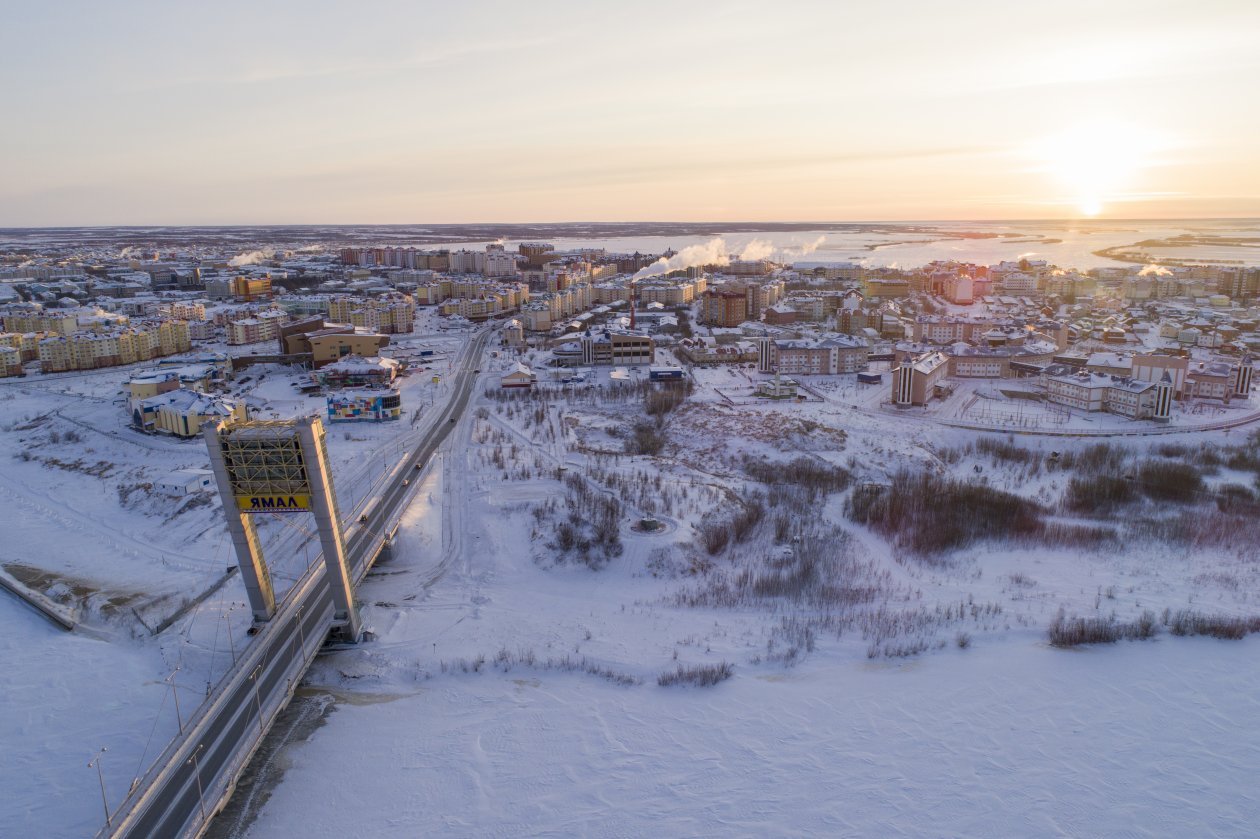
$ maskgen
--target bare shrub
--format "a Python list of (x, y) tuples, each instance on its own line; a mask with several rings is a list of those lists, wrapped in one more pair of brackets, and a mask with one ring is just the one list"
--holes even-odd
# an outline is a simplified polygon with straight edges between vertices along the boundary
[(708, 687), (716, 685), (730, 678), (733, 674), (734, 667), (731, 663), (724, 661), (716, 664), (680, 665), (673, 671), (667, 671), (659, 675), (657, 680), (658, 686), (667, 687), (678, 685), (688, 685), (698, 687)]
[(1138, 481), (1144, 494), (1155, 500), (1186, 503), (1195, 501), (1198, 494), (1203, 491), (1204, 485), (1200, 470), (1191, 463), (1153, 459), (1148, 459), (1141, 462), (1138, 472)]
[(1069, 481), (1064, 497), (1064, 508), (1074, 513), (1105, 515), (1124, 505), (1130, 504), (1138, 500), (1139, 496), (1132, 482), (1121, 477), (1106, 475), (1097, 475), (1088, 477), (1072, 477)]
[(818, 459), (801, 456), (788, 463), (774, 463), (768, 460), (746, 457), (742, 464), (744, 471), (755, 480), (771, 485), (793, 485), (805, 488), (812, 494), (838, 492), (848, 487), (852, 478), (848, 470), (824, 462)]
[(706, 521), (698, 528), (701, 544), (709, 555), (716, 555), (726, 548), (730, 541), (731, 532), (727, 522), (721, 521)]
[(929, 473), (914, 474), (903, 471), (895, 475), (890, 486), (866, 485), (856, 487), (846, 505), (846, 513), (851, 520), (870, 526), (898, 547), (920, 556), (929, 556), (989, 539), (1030, 537), (1042, 532), (1038, 505), (1022, 497), (986, 486), (941, 478)]
[(1217, 615), (1209, 615), (1190, 610), (1180, 610), (1170, 615), (1166, 612), (1163, 621), (1168, 627), (1171, 634), (1178, 636), (1188, 636), (1205, 635), (1221, 639), (1238, 640), (1250, 633), (1260, 632), (1260, 616), (1240, 617)]
[(1041, 461), (1042, 457), (1040, 452), (1026, 447), (1015, 442), (1014, 438), (981, 437), (975, 441), (975, 449), (978, 453), (987, 454), (995, 463), (1010, 463), (1027, 464)]
[(655, 456), (660, 454), (663, 450), (667, 441), (667, 435), (663, 429), (647, 421), (639, 421), (632, 426), (631, 433), (624, 443), (625, 452), (632, 455), (646, 455)]
[(1132, 622), (1117, 622), (1114, 617), (1067, 617), (1061, 609), (1052, 621), (1048, 629), (1049, 644), (1063, 648), (1089, 644), (1114, 643), (1120, 640), (1144, 640), (1155, 636), (1158, 630), (1154, 614), (1148, 610)]

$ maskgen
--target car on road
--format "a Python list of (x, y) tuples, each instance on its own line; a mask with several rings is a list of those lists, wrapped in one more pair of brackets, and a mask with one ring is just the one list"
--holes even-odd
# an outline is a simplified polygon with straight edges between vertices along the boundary
[(403, 479), (402, 484), (403, 487), (409, 486), (409, 480), (407, 479)]
[(422, 469), (422, 464), (420, 463), (416, 463), (414, 467), (414, 469), (418, 471)]
[(368, 517), (367, 513), (364, 513), (359, 516), (359, 523), (363, 524), (368, 521)]

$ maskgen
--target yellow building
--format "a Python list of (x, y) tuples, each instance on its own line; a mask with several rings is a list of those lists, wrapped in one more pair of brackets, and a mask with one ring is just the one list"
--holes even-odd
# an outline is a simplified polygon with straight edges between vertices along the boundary
[(22, 362), (20, 349), (9, 346), (0, 346), (0, 378), (19, 375), (22, 373)]
[(239, 276), (233, 279), (231, 283), (231, 291), (235, 299), (246, 302), (251, 302), (267, 298), (272, 295), (272, 282), (270, 277), (254, 278)]
[(136, 428), (154, 433), (164, 433), (184, 438), (197, 436), (205, 422), (216, 422), (222, 419), (242, 421), (247, 418), (244, 405), (222, 397), (212, 396), (181, 388), (139, 401), (132, 409), (132, 421)]
[(37, 353), (43, 372), (61, 372), (71, 370), (84, 370), (135, 363), (191, 350), (191, 346), (186, 323), (163, 321), (140, 323), (130, 328), (111, 332), (83, 332), (68, 336), (54, 335), (37, 340)]
[(67, 335), (72, 334), (78, 330), (78, 322), (77, 315), (51, 312), (33, 312), (27, 313), (5, 315), (3, 320), (5, 332), (25, 333), (30, 332), (46, 332), (61, 335)]
[(338, 333), (325, 332), (309, 334), (308, 339), (311, 349), (313, 368), (317, 369), (350, 355), (355, 355), (367, 358), (379, 356), (379, 349), (389, 344), (388, 336), (370, 333)]

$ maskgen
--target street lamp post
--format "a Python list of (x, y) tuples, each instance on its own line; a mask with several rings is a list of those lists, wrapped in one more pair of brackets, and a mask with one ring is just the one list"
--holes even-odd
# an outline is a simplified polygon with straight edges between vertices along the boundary
[(251, 675), (251, 679), (254, 684), (254, 689), (259, 730), (261, 736), (264, 732), (263, 717), (261, 709), (260, 690), (257, 677), (262, 665), (260, 664), (255, 669)]
[(112, 824), (104, 782), (101, 764), (101, 757), (108, 749), (103, 746), (92, 760), (88, 764), (88, 768), (96, 768), (98, 775), (103, 806), (107, 827), (112, 829)]
[(194, 773), (196, 778), (199, 797), (199, 810), (202, 824), (204, 824), (206, 820), (204, 804), (204, 792), (200, 773), (198, 757), (199, 753), (204, 749), (204, 743), (198, 745), (188, 762), (194, 766)]
[(236, 606), (234, 603), (223, 615), (227, 622), (227, 632), (229, 636), (229, 641), (233, 664), (234, 667), (237, 661), (236, 656), (230, 616)]
[(174, 698), (174, 702), (178, 725), (180, 734), (183, 735), (182, 718), (179, 706), (177, 686), (175, 682), (175, 677), (181, 668), (177, 666), (173, 672), (164, 680), (171, 686)]

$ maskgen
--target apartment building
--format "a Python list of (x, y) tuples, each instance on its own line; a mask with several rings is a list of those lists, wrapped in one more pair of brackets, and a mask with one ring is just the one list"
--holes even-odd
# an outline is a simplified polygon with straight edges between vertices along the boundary
[(178, 321), (162, 321), (149, 323), (137, 323), (126, 329), (102, 333), (83, 332), (68, 336), (50, 336), (39, 341), (37, 352), (43, 372), (59, 372), (71, 370), (86, 370), (139, 362), (190, 350), (191, 345), (186, 324)]
[(848, 336), (841, 336), (816, 341), (802, 340), (780, 340), (765, 338), (759, 339), (758, 368), (763, 373), (773, 372), (786, 375), (833, 375), (863, 371), (869, 367), (869, 346), (865, 340)]
[(0, 346), (11, 348), (18, 351), (22, 362), (35, 361), (38, 357), (38, 342), (49, 335), (47, 333), (39, 332), (17, 333), (6, 333), (0, 333)]
[(707, 325), (730, 328), (736, 327), (749, 319), (748, 298), (746, 292), (726, 289), (713, 289), (704, 294), (700, 322)]
[(413, 332), (415, 309), (412, 299), (399, 293), (380, 298), (337, 297), (328, 301), (328, 315), (330, 321), (349, 324), (359, 329), (384, 334), (400, 334)]
[(3, 331), (11, 333), (43, 332), (59, 335), (69, 335), (79, 331), (78, 316), (74, 311), (38, 310), (17, 310), (3, 315)]
[(204, 303), (197, 301), (174, 301), (167, 303), (159, 304), (156, 314), (170, 319), (186, 321), (204, 321), (206, 317), (206, 309)]
[(232, 321), (227, 324), (227, 344), (237, 346), (277, 340), (280, 334), (280, 328), (287, 321), (288, 315), (283, 311), (269, 310), (252, 317)]
[(0, 378), (22, 375), (23, 371), (22, 366), (22, 357), (21, 350), (12, 346), (0, 345)]

